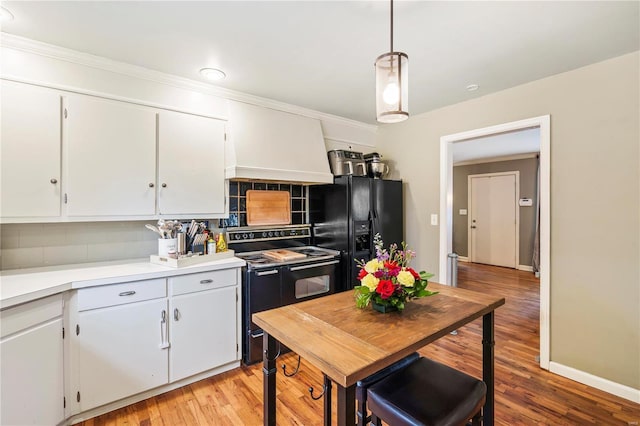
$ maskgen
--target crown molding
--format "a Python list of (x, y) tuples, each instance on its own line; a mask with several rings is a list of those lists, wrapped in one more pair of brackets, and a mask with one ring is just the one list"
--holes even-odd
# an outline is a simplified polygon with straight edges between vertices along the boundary
[(220, 87), (126, 63), (121, 62), (98, 56), (2, 32), (0, 36), (0, 47), (8, 48), (102, 70), (120, 74), (182, 89), (191, 90), (234, 101), (242, 102), (317, 119), (336, 122), (376, 133), (378, 126), (369, 124), (346, 118), (278, 101)]

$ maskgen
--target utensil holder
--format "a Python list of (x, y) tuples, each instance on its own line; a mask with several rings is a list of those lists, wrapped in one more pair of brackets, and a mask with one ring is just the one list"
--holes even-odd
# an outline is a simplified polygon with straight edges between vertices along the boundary
[(168, 256), (170, 252), (177, 253), (177, 238), (173, 238), (171, 239), (158, 239), (158, 256)]

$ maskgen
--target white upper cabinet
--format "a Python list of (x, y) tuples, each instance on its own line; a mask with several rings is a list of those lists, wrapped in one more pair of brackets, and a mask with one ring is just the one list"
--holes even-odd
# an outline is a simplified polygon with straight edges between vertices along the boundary
[(223, 121), (200, 116), (162, 110), (159, 114), (158, 131), (158, 150), (159, 158), (158, 181), (158, 213), (162, 215), (179, 215), (188, 214), (195, 215), (210, 214), (219, 215), (225, 212), (224, 142), (225, 125)]
[(155, 214), (156, 127), (156, 110), (127, 103), (80, 95), (69, 95), (65, 104), (66, 156), (66, 170), (67, 215), (75, 217), (80, 216), (128, 216), (151, 215)]
[(1, 98), (0, 148), (1, 168), (1, 205), (0, 215), (3, 219), (28, 216), (42, 218), (60, 216), (61, 172), (61, 97), (58, 91), (31, 85), (2, 80), (0, 92)]
[(1, 80), (1, 131), (0, 148), (1, 186), (0, 223), (153, 219), (161, 215), (173, 218), (213, 218), (226, 216), (226, 186), (224, 166), (225, 146), (225, 121), (198, 115), (176, 112), (129, 102), (41, 87), (34, 85)]

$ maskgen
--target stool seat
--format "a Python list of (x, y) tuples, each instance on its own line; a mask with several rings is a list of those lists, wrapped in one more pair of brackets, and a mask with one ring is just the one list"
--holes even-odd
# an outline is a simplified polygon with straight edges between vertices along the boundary
[(486, 386), (484, 382), (450, 367), (426, 358), (419, 358), (408, 366), (371, 385), (367, 390), (368, 407), (374, 415), (392, 426), (409, 425), (442, 426), (464, 425), (473, 417), (478, 418), (486, 397)]

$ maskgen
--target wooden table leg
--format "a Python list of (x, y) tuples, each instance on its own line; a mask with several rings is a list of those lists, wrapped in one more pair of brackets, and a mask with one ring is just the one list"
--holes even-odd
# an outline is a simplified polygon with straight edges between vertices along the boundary
[(337, 385), (337, 408), (338, 426), (355, 426), (355, 384), (346, 388), (340, 385)]
[(493, 426), (495, 417), (494, 406), (494, 348), (495, 344), (494, 337), (494, 313), (493, 311), (483, 316), (483, 338), (482, 342), (483, 348), (483, 380), (487, 387), (486, 401), (483, 410), (483, 425), (488, 426)]
[(276, 426), (276, 374), (277, 372), (276, 359), (278, 355), (276, 349), (276, 340), (265, 332), (263, 336), (263, 417), (263, 424), (266, 426)]
[(332, 414), (331, 412), (332, 404), (332, 381), (328, 376), (324, 375), (324, 426), (331, 426), (331, 418)]

